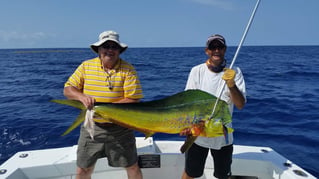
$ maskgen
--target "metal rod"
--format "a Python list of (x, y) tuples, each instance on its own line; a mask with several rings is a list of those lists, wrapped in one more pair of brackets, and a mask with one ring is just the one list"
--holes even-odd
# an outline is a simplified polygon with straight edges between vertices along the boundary
[[(256, 12), (260, 2), (260, 0), (257, 0), (257, 2), (252, 13), (245, 30), (240, 42), (238, 46), (235, 54), (232, 61), (231, 65), (229, 67), (231, 70), (235, 62), (239, 52), (246, 37), (248, 31), (254, 18)], [(209, 118), (210, 121), (212, 119), (218, 103), (226, 84), (224, 80), (222, 83), (222, 87), (220, 89), (218, 96), (214, 105), (213, 110)]]

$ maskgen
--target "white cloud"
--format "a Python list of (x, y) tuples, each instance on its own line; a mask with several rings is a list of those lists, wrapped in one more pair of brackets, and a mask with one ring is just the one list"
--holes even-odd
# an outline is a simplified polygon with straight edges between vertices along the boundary
[(24, 32), (12, 31), (6, 31), (0, 30), (0, 48), (21, 48), (26, 47), (24, 48), (37, 47), (43, 47), (41, 46), (46, 45), (48, 44), (43, 42), (45, 42), (55, 38), (55, 35), (53, 34), (49, 34), (42, 32), (34, 32), (28, 33)]
[(212, 6), (225, 9), (226, 10), (232, 10), (233, 8), (233, 3), (229, 2), (230, 1), (220, 0), (190, 0), (192, 1), (200, 4)]
[(49, 36), (42, 32), (26, 33), (16, 32), (18, 31), (13, 31), (9, 32), (0, 30), (0, 40), (3, 41), (7, 42), (14, 41), (36, 41), (45, 39), (49, 37)]

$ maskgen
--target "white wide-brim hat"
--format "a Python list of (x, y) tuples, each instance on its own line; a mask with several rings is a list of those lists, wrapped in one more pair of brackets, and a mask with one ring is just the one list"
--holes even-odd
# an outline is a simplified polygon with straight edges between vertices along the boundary
[(128, 47), (126, 44), (120, 42), (119, 39), (119, 34), (117, 32), (113, 31), (106, 31), (102, 32), (99, 36), (99, 41), (98, 41), (95, 43), (91, 45), (90, 46), (93, 51), (97, 53), (98, 53), (98, 47), (100, 46), (107, 41), (112, 41), (116, 43), (121, 47), (120, 52), (121, 53), (125, 51)]

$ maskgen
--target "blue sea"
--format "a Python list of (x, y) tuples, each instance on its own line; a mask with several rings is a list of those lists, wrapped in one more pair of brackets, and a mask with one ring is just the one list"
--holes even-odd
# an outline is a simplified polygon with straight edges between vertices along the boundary
[[(308, 171), (315, 176), (319, 178), (319, 84), (319, 46), (243, 46), (234, 65), (240, 67), (244, 74), (248, 93), (246, 106), (241, 110), (235, 110), (233, 120), (235, 144), (271, 147), (279, 153)], [(65, 81), (82, 61), (96, 56), (89, 48), (58, 48), (54, 49), (0, 49), (0, 165), (18, 151), (63, 147), (77, 144), (79, 133), (78, 128), (65, 137), (60, 136), (78, 115), (79, 111), (75, 109), (50, 102), (51, 99), (65, 99), (62, 92)], [(120, 56), (135, 66), (141, 81), (145, 98), (142, 100), (146, 101), (163, 98), (184, 90), (189, 71), (194, 66), (205, 61), (206, 57), (203, 47), (184, 47), (182, 48), (130, 48)], [(168, 134), (157, 134), (153, 137), (158, 140), (184, 140), (181, 136)], [(228, 65), (231, 62), (237, 47), (229, 47), (227, 53)], [(144, 136), (143, 134), (136, 132), (136, 136)]]

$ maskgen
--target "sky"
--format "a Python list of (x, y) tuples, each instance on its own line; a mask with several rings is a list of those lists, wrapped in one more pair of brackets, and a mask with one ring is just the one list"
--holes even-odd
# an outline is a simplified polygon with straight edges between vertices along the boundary
[[(250, 17), (258, 0), (147, 0), (0, 0), (0, 49), (25, 48), (88, 48), (90, 44), (96, 42), (100, 33), (107, 30), (113, 30), (119, 33), (121, 42), (126, 43), (130, 47), (203, 47), (208, 37), (213, 34), (222, 34), (226, 39), (228, 46), (238, 46), (246, 28)], [(319, 45), (319, 0), (261, 0), (243, 45), (251, 46), (272, 45)]]

